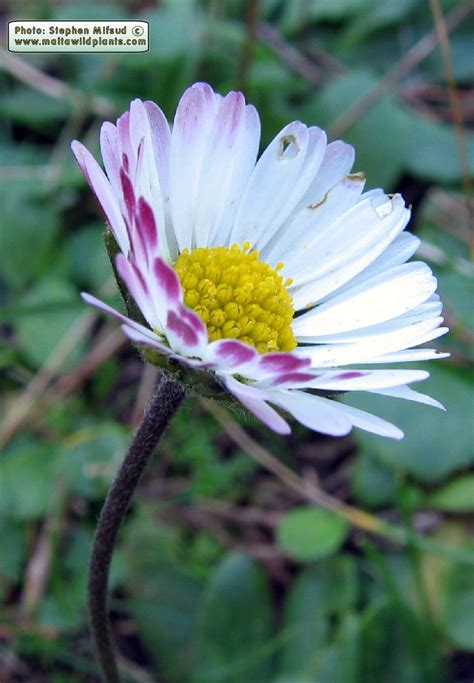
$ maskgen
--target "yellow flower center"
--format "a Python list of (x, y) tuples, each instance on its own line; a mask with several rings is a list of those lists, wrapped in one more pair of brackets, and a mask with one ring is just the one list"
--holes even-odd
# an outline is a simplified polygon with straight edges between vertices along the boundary
[(179, 256), (174, 266), (182, 284), (185, 304), (197, 313), (207, 326), (210, 341), (225, 338), (237, 339), (254, 347), (261, 353), (280, 351), (290, 352), (297, 344), (291, 327), (294, 311), (291, 298), (287, 289), (293, 281), (285, 279), (278, 273), (283, 267), (282, 262), (273, 268), (259, 259), (258, 251), (250, 251), (251, 243), (246, 243), (241, 247), (235, 244), (231, 247), (199, 248), (192, 251), (185, 249)]

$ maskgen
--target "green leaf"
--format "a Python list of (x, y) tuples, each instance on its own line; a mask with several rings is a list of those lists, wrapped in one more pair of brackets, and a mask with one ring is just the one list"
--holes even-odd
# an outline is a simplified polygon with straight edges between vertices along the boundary
[(266, 681), (270, 679), (269, 644), (273, 628), (273, 618), (268, 586), (265, 575), (256, 563), (243, 554), (233, 554), (225, 559), (215, 572), (206, 589), (200, 609), (197, 630), (197, 645), (196, 650), (199, 656), (196, 665), (196, 670), (192, 679), (193, 683), (242, 683), (242, 681)]
[(363, 627), (361, 633), (361, 670), (364, 676), (363, 681), (376, 681), (380, 683), (426, 683), (427, 679), (421, 662), (417, 662), (410, 652), (408, 635), (405, 630), (404, 624), (400, 619), (399, 613), (392, 603), (386, 599), (381, 602), (372, 604), (363, 614)]
[[(32, 363), (38, 366), (44, 363), (56, 347), (62, 338), (70, 329), (78, 319), (78, 312), (75, 303), (79, 295), (68, 282), (49, 277), (40, 282), (21, 298), (20, 303), (27, 306), (31, 305), (52, 304), (69, 300), (74, 305), (70, 308), (63, 306), (55, 311), (31, 313), (27, 316), (20, 316), (16, 321), (16, 330), (21, 349)], [(76, 360), (82, 348), (83, 344), (76, 344), (71, 355)]]
[(38, 442), (27, 436), (23, 435), (12, 443), (0, 459), (0, 517), (19, 519), (34, 519), (47, 513), (50, 508), (56, 480), (55, 471), (58, 455), (58, 450), (54, 445)]
[(437, 361), (421, 365), (411, 364), (415, 367), (430, 371), (430, 378), (416, 387), (419, 391), (430, 394), (442, 402), (446, 408), (446, 413), (432, 407), (389, 397), (383, 398), (361, 393), (356, 397), (345, 394), (343, 401), (384, 418), (399, 426), (405, 433), (405, 437), (400, 441), (385, 439), (360, 431), (356, 431), (356, 438), (363, 450), (367, 449), (382, 461), (398, 469), (409, 473), (421, 482), (434, 483), (439, 481), (459, 469), (467, 467), (474, 462), (472, 427), (462, 409), (472, 404), (472, 386), (469, 374), (465, 369), (460, 373), (446, 363)]
[[(356, 150), (356, 169), (366, 173), (369, 186), (389, 188), (406, 169), (418, 177), (445, 182), (457, 182), (462, 176), (454, 131), (450, 126), (436, 122), (418, 114), (403, 104), (391, 94), (385, 94), (344, 132), (343, 137), (345, 141), (353, 144)], [(377, 86), (378, 80), (372, 71), (361, 69), (342, 75), (317, 91), (303, 111), (303, 120), (316, 121), (323, 127), (330, 127), (344, 112), (362, 99)], [(474, 174), (474, 135), (466, 135), (466, 148), (470, 169)]]
[(369, 453), (359, 453), (352, 470), (351, 477), (351, 488), (358, 502), (370, 508), (377, 508), (391, 503), (394, 499), (396, 491), (396, 477), (393, 468), (386, 465), (375, 458)]
[(336, 636), (334, 640), (330, 645), (322, 654), (317, 671), (318, 681), (324, 681), (324, 683), (359, 683), (360, 665), (360, 640), (361, 624), (359, 619), (354, 614), (347, 614), (337, 630)]
[(336, 552), (345, 540), (349, 530), (348, 522), (331, 511), (309, 507), (299, 507), (286, 514), (279, 523), (277, 530), (277, 539), (280, 546), (292, 556), (301, 561), (310, 561), (330, 555)]
[(39, 277), (43, 272), (52, 250), (58, 229), (58, 219), (57, 208), (53, 202), (38, 197), (38, 184), (30, 181), (16, 182), (12, 180), (0, 182), (0, 204), (2, 208), (2, 247), (0, 251), (0, 269), (10, 289), (18, 291), (33, 279)]
[(71, 492), (88, 499), (95, 499), (104, 497), (123, 458), (130, 436), (127, 430), (115, 423), (103, 422), (97, 425), (85, 426), (79, 429), (64, 442), (61, 452), (61, 457), (57, 467), (57, 473), (68, 485)]
[(309, 568), (300, 574), (292, 585), (286, 601), (283, 618), (282, 631), (286, 641), (281, 651), (278, 666), (280, 673), (289, 678), (294, 676), (311, 679), (317, 669), (321, 651), (327, 642), (329, 635), (329, 618), (325, 593), (326, 584), (323, 578), (324, 574), (322, 569), (317, 565)]
[[(453, 127), (446, 125), (416, 114), (407, 109), (405, 113), (406, 121), (404, 127), (406, 155), (406, 168), (416, 176), (444, 183), (456, 182), (462, 180), (462, 166), (460, 162), (455, 132)], [(466, 134), (465, 139), (465, 151), (467, 156), (469, 172), (474, 175), (474, 138), (473, 134)]]
[[(405, 138), (407, 122), (398, 104), (392, 96), (386, 95), (380, 98), (379, 102), (352, 125), (343, 135), (344, 140), (354, 145), (356, 152), (355, 170), (365, 172), (369, 186), (390, 187), (402, 172), (408, 150)], [(376, 86), (377, 80), (372, 72), (365, 70), (355, 70), (350, 73), (337, 78), (318, 90), (304, 110), (303, 120), (314, 121), (323, 127), (329, 127), (350, 107)], [(373, 139), (378, 140), (375, 147)]]
[(331, 20), (336, 20), (338, 21), (346, 19), (358, 14), (362, 11), (366, 10), (371, 0), (313, 0), (311, 14), (314, 19), (318, 19), (326, 21)]
[(98, 223), (84, 227), (73, 233), (65, 248), (68, 270), (75, 281), (82, 286), (86, 285), (96, 292), (104, 284), (111, 274), (111, 265), (102, 241), (103, 225)]
[(186, 565), (180, 563), (174, 556), (173, 549), (176, 533), (156, 523), (153, 517), (154, 508), (148, 504), (142, 508), (125, 530), (124, 568), (127, 592), (132, 598), (126, 602), (137, 624), (140, 633), (150, 654), (157, 663), (165, 678), (172, 683), (188, 683), (190, 671), (194, 662), (194, 639), (197, 611), (202, 590), (202, 581), (193, 576)]
[(30, 88), (19, 86), (14, 89), (11, 93), (7, 93), (0, 97), (0, 113), (4, 118), (8, 119), (37, 128), (57, 124), (71, 113), (71, 106), (64, 100), (50, 97)]
[(2, 551), (0, 554), (0, 595), (2, 598), (2, 584), (5, 578), (12, 582), (17, 582), (20, 578), (20, 574), (27, 548), (27, 540), (24, 525), (16, 524), (5, 518), (0, 523), (0, 536), (2, 539)]
[(474, 510), (474, 474), (466, 474), (456, 478), (429, 495), (426, 499), (426, 503), (431, 507), (441, 510), (452, 512), (468, 512)]
[(347, 30), (343, 32), (339, 42), (341, 47), (346, 51), (351, 50), (365, 39), (372, 33), (386, 27), (397, 23), (406, 18), (417, 5), (418, 0), (399, 0), (396, 2), (372, 2), (369, 0), (358, 14), (357, 18), (349, 24)]
[(471, 567), (452, 564), (447, 575), (442, 599), (441, 622), (444, 630), (451, 640), (460, 648), (474, 652), (474, 573)]
[(292, 585), (286, 601), (283, 617), (282, 631), (284, 642), (278, 662), (278, 668), (281, 675), (289, 680), (304, 679), (314, 680), (315, 675), (320, 672), (320, 667), (332, 637), (331, 626), (335, 618), (342, 617), (355, 607), (358, 597), (358, 582), (355, 562), (350, 556), (340, 555), (319, 562), (301, 572)]

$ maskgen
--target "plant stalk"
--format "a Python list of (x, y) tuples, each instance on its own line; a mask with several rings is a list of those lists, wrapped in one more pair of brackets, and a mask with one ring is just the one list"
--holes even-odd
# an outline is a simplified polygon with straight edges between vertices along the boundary
[(103, 678), (106, 683), (120, 683), (120, 679), (110, 631), (108, 616), (108, 578), (110, 564), (118, 533), (136, 488), (155, 448), (167, 426), (182, 402), (186, 393), (184, 387), (173, 379), (163, 374), (159, 378), (154, 393), (107, 496), (99, 518), (94, 538), (89, 568), (88, 596), (89, 600), (89, 618), (92, 637)]

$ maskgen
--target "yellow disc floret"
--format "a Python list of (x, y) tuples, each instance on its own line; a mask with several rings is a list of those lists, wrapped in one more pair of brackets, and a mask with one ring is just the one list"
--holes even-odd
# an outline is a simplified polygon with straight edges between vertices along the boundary
[(278, 273), (283, 267), (282, 262), (273, 268), (259, 259), (258, 251), (250, 251), (251, 245), (247, 242), (241, 247), (235, 244), (231, 247), (199, 248), (192, 251), (185, 249), (179, 256), (174, 266), (184, 290), (184, 300), (187, 306), (195, 311), (207, 325), (210, 341), (225, 338), (238, 339), (254, 347), (261, 353), (280, 351), (290, 352), (297, 344), (291, 327), (294, 311), (291, 298), (287, 289), (293, 281), (285, 279)]

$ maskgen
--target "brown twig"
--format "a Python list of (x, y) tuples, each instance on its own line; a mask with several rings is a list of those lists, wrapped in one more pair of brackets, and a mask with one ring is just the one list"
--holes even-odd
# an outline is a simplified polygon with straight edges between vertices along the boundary
[(90, 96), (70, 86), (56, 77), (52, 77), (36, 67), (22, 59), (9, 53), (6, 49), (0, 47), (0, 68), (6, 71), (27, 85), (40, 92), (51, 97), (68, 102), (76, 110), (83, 110), (90, 111), (101, 117), (109, 117), (114, 113), (115, 107), (111, 101), (102, 96)]
[(70, 394), (80, 386), (88, 379), (98, 366), (113, 355), (127, 343), (127, 339), (120, 330), (115, 329), (102, 336), (76, 369), (67, 374), (60, 377), (51, 387), (45, 399), (48, 406)]
[(246, 90), (247, 81), (253, 58), (255, 43), (257, 36), (257, 26), (259, 10), (260, 0), (247, 0), (247, 9), (245, 18), (246, 30), (246, 34), (236, 80), (238, 89), (242, 91)]
[(353, 525), (370, 532), (382, 533), (387, 527), (386, 523), (378, 518), (363, 511), (348, 505), (331, 496), (311, 482), (302, 479), (293, 471), (276, 458), (267, 450), (253, 440), (251, 436), (236, 423), (225, 410), (213, 402), (203, 399), (202, 401), (205, 407), (216, 419), (235, 442), (265, 468), (271, 472), (288, 486), (308, 501), (325, 508), (333, 511), (349, 520)]
[[(0, 448), (4, 446), (13, 436), (37, 407), (38, 400), (44, 397), (46, 390), (80, 340), (85, 337), (97, 319), (98, 314), (93, 311), (85, 311), (59, 341), (47, 359), (27, 386), (7, 411), (0, 429)], [(114, 280), (111, 277), (101, 289), (101, 293), (106, 294), (113, 284)], [(91, 359), (87, 357), (85, 361), (90, 363)], [(45, 404), (43, 400), (42, 406), (43, 410)], [(97, 363), (91, 367), (96, 368)], [(118, 333), (116, 339), (118, 344)], [(81, 372), (80, 367), (77, 372)]]
[[(437, 31), (434, 29), (422, 38), (407, 52), (405, 56), (390, 69), (373, 88), (358, 100), (337, 119), (329, 129), (330, 135), (334, 138), (339, 136), (348, 129), (374, 106), (386, 92), (395, 87), (399, 81), (411, 71), (435, 49), (438, 43)], [(445, 28), (447, 33), (451, 32), (457, 26), (474, 10), (474, 0), (467, 0), (462, 4), (457, 6), (445, 19)]]
[(257, 29), (257, 37), (268, 45), (282, 60), (288, 66), (296, 73), (314, 85), (320, 85), (323, 81), (323, 70), (293, 46), (286, 42), (278, 30), (271, 25), (263, 22), (258, 24)]
[(63, 507), (64, 495), (64, 487), (59, 480), (54, 486), (54, 498), (49, 515), (44, 522), (25, 572), (24, 583), (19, 605), (19, 612), (20, 620), (31, 620), (45, 592), (50, 573), (56, 539), (61, 523), (61, 511)]
[(156, 377), (157, 371), (155, 367), (145, 362), (143, 369), (139, 387), (138, 390), (130, 421), (131, 427), (137, 427), (141, 420), (146, 406), (151, 398), (156, 381)]
[(33, 405), (43, 394), (52, 379), (76, 345), (78, 340), (85, 335), (92, 325), (96, 318), (96, 314), (91, 311), (85, 312), (60, 340), (49, 357), (24, 391), (12, 405), (6, 415), (0, 433), (0, 447), (4, 446), (12, 437), (27, 417)]
[[(466, 206), (469, 213), (471, 230), (474, 226), (474, 210), (470, 200), (472, 196), (473, 187), (469, 164), (463, 117), (461, 108), (459, 95), (455, 81), (452, 57), (449, 41), (449, 36), (445, 18), (443, 14), (439, 0), (429, 0), (431, 10), (441, 50), (445, 75), (446, 80), (454, 130), (456, 138), (466, 200)], [(472, 252), (474, 258), (474, 236), (473, 234)]]
[(469, 246), (470, 242), (469, 218), (470, 214), (467, 204), (471, 205), (471, 211), (474, 211), (474, 198), (468, 198), (468, 202), (463, 201), (465, 198), (461, 193), (448, 191), (437, 187), (430, 190), (428, 194), (425, 211), (426, 219), (451, 235), (456, 239)]

